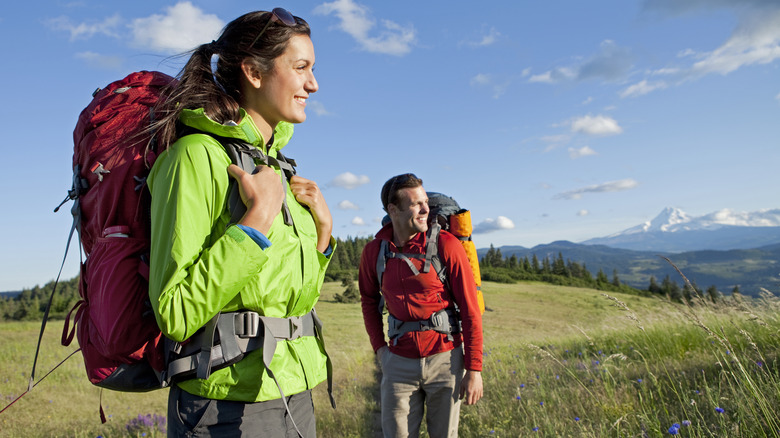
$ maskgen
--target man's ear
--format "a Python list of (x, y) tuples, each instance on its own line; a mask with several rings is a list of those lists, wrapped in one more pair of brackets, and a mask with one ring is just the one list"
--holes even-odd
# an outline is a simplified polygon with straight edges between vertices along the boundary
[(261, 74), (259, 70), (252, 64), (245, 59), (241, 64), (241, 68), (244, 75), (248, 82), (255, 88), (260, 88), (261, 84)]
[(393, 215), (397, 214), (398, 210), (398, 208), (395, 204), (389, 203), (387, 206), (387, 213), (392, 217)]

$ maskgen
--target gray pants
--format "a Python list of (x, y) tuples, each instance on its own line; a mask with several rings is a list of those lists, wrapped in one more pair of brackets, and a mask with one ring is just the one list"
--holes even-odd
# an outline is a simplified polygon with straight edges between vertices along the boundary
[[(281, 399), (252, 403), (209, 399), (194, 395), (180, 389), (176, 384), (170, 388), (168, 407), (168, 437), (251, 437), (294, 438), (298, 436)], [(311, 392), (307, 391), (287, 397), (288, 404), (293, 420), (305, 438), (316, 437), (316, 426)]]
[(458, 434), (460, 403), (458, 392), (464, 373), (464, 363), (462, 347), (451, 351), (437, 354), (425, 358), (411, 359), (396, 355), (385, 349), (380, 360), (382, 372), (381, 391), (381, 409), (383, 433), (385, 438), (397, 438), (418, 437), (424, 411), (427, 408), (426, 422), (428, 432), (431, 438), (455, 438)]

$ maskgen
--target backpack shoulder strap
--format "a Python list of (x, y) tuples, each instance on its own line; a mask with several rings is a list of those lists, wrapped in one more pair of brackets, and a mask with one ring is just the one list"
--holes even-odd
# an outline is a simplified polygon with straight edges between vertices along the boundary
[(447, 271), (439, 255), (439, 238), (441, 230), (441, 226), (435, 219), (429, 228), (426, 250), (426, 262), (423, 272), (427, 272), (431, 265), (442, 283), (449, 290), (449, 286), (447, 278)]
[[(295, 160), (284, 156), (281, 152), (277, 152), (276, 158), (267, 155), (258, 148), (239, 139), (220, 136), (185, 126), (179, 132), (180, 136), (198, 133), (208, 135), (218, 141), (224, 148), (233, 163), (240, 167), (247, 173), (254, 173), (258, 164), (279, 167), (284, 177), (283, 183), (285, 192), (290, 179), (297, 173), (295, 168), (296, 164)], [(228, 207), (231, 214), (231, 224), (237, 223), (246, 212), (246, 208), (241, 199), (238, 184), (232, 183), (228, 199)], [(290, 226), (294, 224), (286, 198), (283, 201), (282, 211), (285, 224)]]
[(433, 220), (430, 226), (426, 237), (427, 237), (425, 260), (422, 272), (428, 273), (435, 255), (438, 260), (438, 240), (441, 228), (437, 220)]

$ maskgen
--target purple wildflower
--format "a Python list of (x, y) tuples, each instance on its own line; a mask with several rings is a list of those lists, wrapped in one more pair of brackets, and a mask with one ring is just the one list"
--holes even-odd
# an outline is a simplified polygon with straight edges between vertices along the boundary
[(716, 407), (715, 410), (718, 413), (722, 414), (726, 411), (724, 409), (720, 407)]

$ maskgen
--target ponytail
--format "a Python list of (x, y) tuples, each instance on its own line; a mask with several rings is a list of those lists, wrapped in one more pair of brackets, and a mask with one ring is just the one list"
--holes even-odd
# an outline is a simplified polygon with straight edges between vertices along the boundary
[[(155, 109), (156, 122), (153, 127), (157, 133), (160, 146), (158, 152), (165, 149), (178, 138), (177, 132), (178, 120), (182, 110), (203, 108), (205, 113), (211, 120), (223, 124), (229, 121), (240, 122), (242, 62), (252, 62), (262, 74), (271, 72), (275, 59), (285, 51), (290, 38), (296, 35), (311, 35), (308, 23), (299, 17), (295, 17), (296, 22), (294, 26), (269, 26), (270, 12), (260, 11), (245, 14), (228, 23), (217, 40), (199, 46), (190, 52), (190, 57), (185, 66), (178, 75), (175, 82), (164, 92), (164, 97)], [(217, 56), (216, 69), (212, 69), (212, 59)]]

